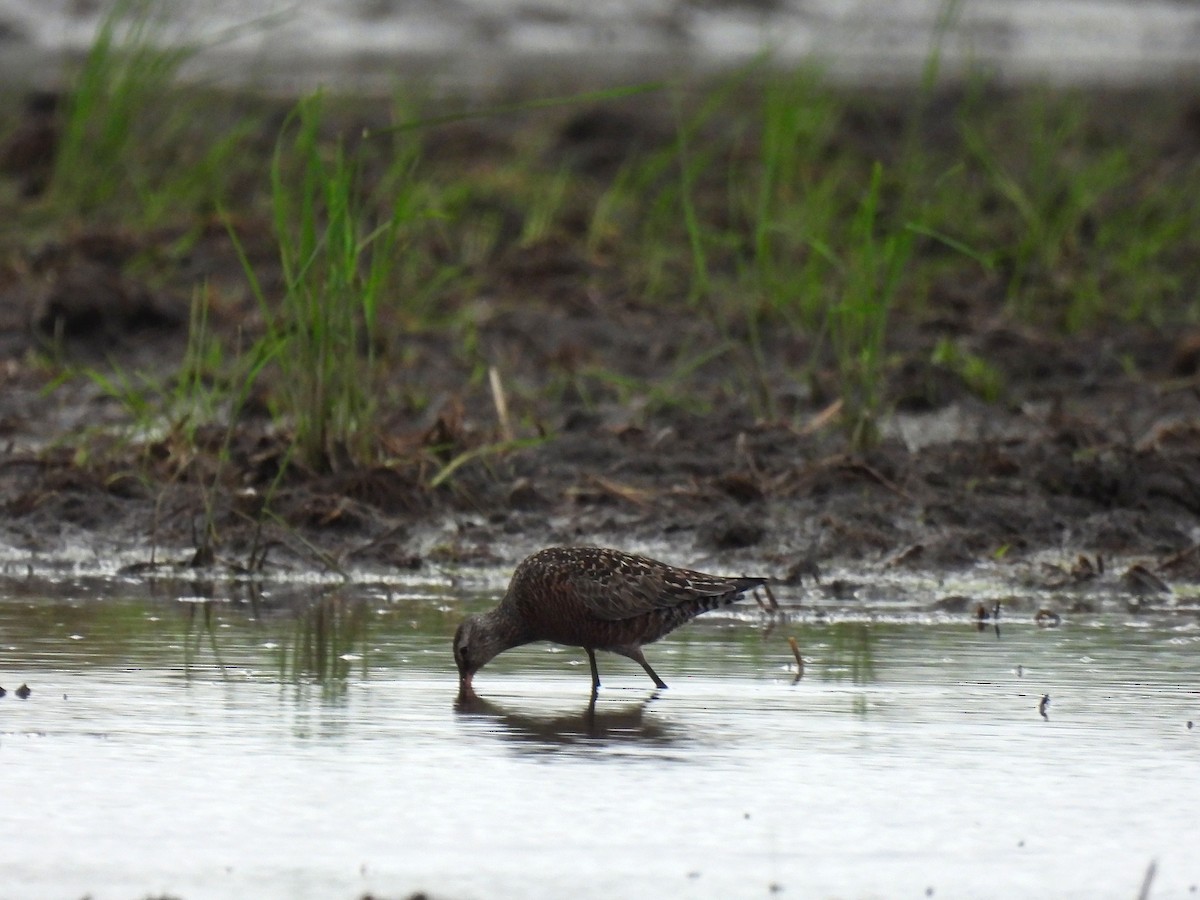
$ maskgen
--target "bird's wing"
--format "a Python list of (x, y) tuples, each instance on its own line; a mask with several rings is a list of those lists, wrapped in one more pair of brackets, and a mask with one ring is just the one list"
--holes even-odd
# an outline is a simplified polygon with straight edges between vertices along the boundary
[(591, 614), (603, 620), (615, 621), (635, 617), (658, 610), (670, 609), (686, 602), (730, 595), (730, 598), (761, 583), (761, 579), (725, 578), (671, 567), (642, 558), (613, 553), (607, 560), (596, 560), (594, 565), (576, 569), (571, 580), (574, 593)]

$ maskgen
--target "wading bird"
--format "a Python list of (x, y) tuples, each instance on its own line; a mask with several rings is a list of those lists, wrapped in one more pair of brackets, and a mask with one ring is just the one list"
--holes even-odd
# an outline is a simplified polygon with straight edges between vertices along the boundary
[(765, 584), (766, 578), (718, 576), (674, 567), (651, 559), (602, 548), (547, 548), (528, 557), (517, 567), (504, 598), (494, 610), (465, 618), (454, 635), (453, 650), (460, 677), (460, 699), (473, 698), (472, 676), (500, 652), (538, 640), (584, 648), (591, 667), (593, 693), (601, 686), (594, 651), (604, 650), (636, 660), (659, 688), (667, 687), (645, 659), (641, 646), (654, 642), (700, 614), (735, 602), (744, 593)]

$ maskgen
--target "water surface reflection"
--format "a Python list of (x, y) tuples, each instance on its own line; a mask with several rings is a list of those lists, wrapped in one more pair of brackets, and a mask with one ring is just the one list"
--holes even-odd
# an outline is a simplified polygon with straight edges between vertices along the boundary
[(597, 694), (592, 694), (580, 710), (545, 714), (532, 714), (520, 705), (509, 706), (479, 697), (455, 700), (455, 710), (471, 730), (472, 735), (485, 734), (507, 741), (517, 751), (532, 753), (553, 753), (565, 749), (587, 754), (598, 748), (614, 748), (623, 745), (653, 744), (660, 747), (672, 745), (682, 739), (679, 732), (649, 710), (662, 692), (654, 691), (641, 702), (613, 704), (609, 701), (599, 702)]
[[(1200, 630), (1194, 614), (1072, 616), (1045, 630), (1026, 617), (980, 631), (971, 612), (930, 617), (891, 606), (806, 609), (769, 621), (755, 611), (700, 619), (654, 647), (655, 664), (671, 689), (651, 692), (638, 665), (615, 657), (594, 701), (583, 654), (534, 645), (505, 654), (479, 676), (480, 701), (456, 708), (457, 677), (448, 642), (465, 609), (494, 603), (494, 596), (452, 599), (434, 589), (189, 586), (177, 589), (75, 584), (0, 599), (0, 769), (0, 862), (5, 900), (52, 896), (329, 898), (366, 894), (513, 897), (763, 896), (778, 888), (802, 896), (1135, 896), (1150, 860), (1157, 860), (1152, 896), (1189, 896), (1200, 881), (1191, 822), (1200, 799), (1200, 730), (1186, 725), (1200, 718)], [(794, 637), (806, 663), (801, 681), (786, 638)], [(34, 691), (25, 701), (11, 693), (23, 681)], [(1047, 721), (1037, 711), (1044, 694), (1051, 698)]]

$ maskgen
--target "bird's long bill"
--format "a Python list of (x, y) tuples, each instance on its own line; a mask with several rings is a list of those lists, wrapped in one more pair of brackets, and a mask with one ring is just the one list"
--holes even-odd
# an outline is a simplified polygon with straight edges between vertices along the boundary
[(460, 672), (460, 685), (458, 698), (459, 702), (468, 701), (476, 699), (476, 695), (473, 689), (472, 683), (473, 673), (469, 671)]

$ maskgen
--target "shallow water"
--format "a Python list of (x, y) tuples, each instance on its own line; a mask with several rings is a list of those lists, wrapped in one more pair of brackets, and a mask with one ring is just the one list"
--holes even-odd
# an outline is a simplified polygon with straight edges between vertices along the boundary
[[(1136, 897), (1150, 861), (1157, 861), (1152, 897), (1191, 897), (1200, 885), (1196, 817), (1200, 796), (1200, 690), (1200, 628), (1193, 613), (1138, 618), (1114, 611), (1073, 618), (1050, 630), (1019, 620), (979, 631), (967, 615), (931, 617), (895, 609), (804, 609), (773, 625), (753, 607), (733, 616), (710, 615), (649, 649), (648, 656), (671, 689), (655, 693), (636, 664), (602, 655), (603, 690), (590, 711), (585, 655), (536, 645), (504, 655), (476, 677), (480, 708), (457, 712), (449, 637), (464, 611), (494, 602), (494, 591), (460, 604), (436, 585), (332, 591), (270, 585), (250, 603), (237, 588), (159, 587), (108, 583), (7, 584), (0, 611), (0, 809), (0, 897), (132, 898), (165, 892), (180, 897), (332, 898), (429, 892), (437, 897), (754, 897), (781, 891), (801, 897)], [(786, 637), (796, 636), (806, 662), (799, 682)], [(24, 701), (13, 694), (22, 681), (34, 692)]]
[[(1114, 0), (1043, 0), (1039, 2), (915, 0), (881, 6), (843, 0), (627, 0), (581, 4), (556, 0), (459, 0), (455, 2), (374, 0), (206, 0), (202, 3), (163, 0), (153, 6), (162, 22), (162, 37), (201, 49), (188, 68), (194, 78), (293, 91), (331, 84), (350, 90), (391, 91), (399, 74), (474, 92), (528, 80), (571, 83), (587, 78), (627, 81), (742, 65), (766, 51), (779, 63), (814, 62), (835, 78), (858, 83), (920, 80), (940, 21), (946, 29), (938, 54), (943, 73), (981, 69), (1006, 80), (1044, 79), (1098, 84), (1196, 82), (1200, 12), (1193, 3)], [(0, 72), (15, 80), (52, 82), (61, 76), (63, 57), (87, 49), (113, 0), (0, 0)]]

